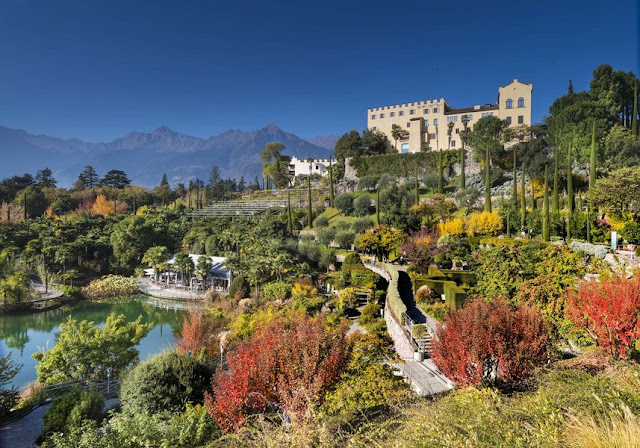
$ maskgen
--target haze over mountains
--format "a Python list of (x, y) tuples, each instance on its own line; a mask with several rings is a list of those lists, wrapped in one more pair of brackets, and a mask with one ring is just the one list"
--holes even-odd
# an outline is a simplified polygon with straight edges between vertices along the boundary
[(284, 131), (273, 123), (261, 129), (250, 131), (230, 130), (216, 136), (200, 138), (177, 133), (166, 127), (160, 127), (150, 133), (132, 132), (121, 138), (105, 143), (90, 143), (75, 139), (65, 140), (44, 135), (34, 135), (22, 130), (12, 129), (0, 126), (0, 153), (3, 161), (0, 165), (0, 178), (26, 173), (34, 174), (39, 169), (49, 167), (62, 187), (70, 186), (84, 166), (92, 165), (100, 175), (111, 169), (124, 170), (135, 185), (155, 186), (159, 184), (162, 174), (166, 173), (172, 185), (198, 178), (207, 181), (212, 166), (216, 165), (220, 167), (223, 176), (239, 179), (242, 175), (248, 183), (260, 174), (262, 162), (259, 155), (268, 142), (279, 141), (286, 145), (285, 154), (299, 158), (318, 157), (329, 157), (339, 136), (321, 136), (306, 140), (295, 135)]

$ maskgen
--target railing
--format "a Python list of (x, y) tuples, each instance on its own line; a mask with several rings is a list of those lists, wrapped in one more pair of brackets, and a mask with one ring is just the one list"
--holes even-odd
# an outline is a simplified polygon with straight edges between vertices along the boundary
[(65, 393), (73, 389), (79, 388), (87, 390), (91, 390), (106, 395), (115, 394), (119, 394), (119, 387), (120, 380), (116, 379), (99, 380), (87, 379), (78, 379), (65, 382), (44, 386), (42, 390), (46, 397), (54, 397)]

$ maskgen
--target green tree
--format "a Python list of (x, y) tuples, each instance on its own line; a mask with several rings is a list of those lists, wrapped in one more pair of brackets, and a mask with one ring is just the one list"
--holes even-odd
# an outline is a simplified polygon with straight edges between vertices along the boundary
[(154, 276), (156, 280), (158, 280), (159, 270), (158, 268), (160, 264), (165, 263), (169, 257), (169, 252), (166, 246), (153, 246), (148, 249), (145, 253), (142, 259), (142, 262), (147, 264), (154, 268)]
[(14, 387), (8, 388), (6, 387), (17, 374), (18, 374), (22, 367), (22, 365), (14, 362), (11, 358), (11, 353), (0, 355), (0, 417), (4, 413), (12, 409), (16, 402), (18, 397), (18, 392)]
[(342, 135), (338, 140), (334, 148), (334, 152), (338, 161), (344, 161), (345, 158), (357, 156), (361, 154), (363, 145), (361, 137), (357, 130), (353, 130)]
[(550, 241), (549, 228), (549, 218), (550, 220), (549, 208), (548, 187), (547, 180), (548, 176), (547, 169), (545, 166), (544, 186), (543, 199), (543, 228), (542, 235), (544, 241)]
[(38, 381), (43, 384), (53, 384), (75, 379), (107, 379), (107, 369), (111, 368), (111, 378), (118, 378), (127, 366), (134, 362), (138, 357), (138, 351), (135, 347), (150, 330), (153, 324), (142, 324), (142, 315), (134, 321), (127, 323), (124, 315), (109, 314), (103, 327), (94, 326), (94, 323), (86, 320), (78, 321), (71, 317), (60, 325), (60, 331), (56, 339), (56, 343), (51, 349), (33, 354), (33, 358), (40, 363), (36, 367)]
[(525, 228), (526, 220), (526, 184), (525, 186), (526, 176), (525, 166), (523, 162), (522, 166), (521, 185), (521, 227)]
[(460, 189), (464, 190), (466, 187), (466, 175), (465, 171), (466, 157), (466, 148), (465, 148), (468, 137), (469, 130), (468, 125), (470, 120), (469, 115), (463, 115), (461, 119), (463, 126), (463, 130), (461, 134), (461, 141), (460, 168)]
[(334, 207), (334, 186), (333, 173), (332, 158), (330, 155), (329, 162), (329, 174), (328, 172), (329, 178), (329, 201), (330, 207)]
[(602, 209), (616, 216), (621, 217), (623, 213), (630, 213), (636, 222), (640, 222), (640, 203), (637, 198), (640, 198), (640, 167), (624, 168), (611, 172), (609, 176), (599, 179), (593, 191), (589, 191), (589, 199), (594, 206)]
[(289, 184), (289, 174), (288, 166), (290, 161), (289, 157), (282, 154), (285, 147), (281, 142), (271, 142), (266, 145), (264, 150), (260, 154), (263, 164), (263, 175), (272, 181), (275, 187), (281, 189), (287, 187)]
[(38, 170), (35, 179), (36, 185), (44, 188), (48, 187), (51, 188), (55, 188), (57, 183), (56, 179), (53, 177), (51, 169), (47, 168), (43, 168), (45, 169)]
[(374, 131), (370, 129), (366, 129), (362, 134), (362, 153), (365, 155), (372, 155), (387, 154), (391, 151), (391, 146), (386, 134), (380, 131)]
[(180, 271), (181, 275), (181, 281), (183, 286), (186, 285), (185, 281), (188, 276), (189, 280), (194, 269), (194, 264), (189, 254), (183, 252), (179, 252), (175, 257), (175, 263)]
[(99, 186), (104, 186), (119, 189), (125, 188), (125, 187), (130, 185), (131, 182), (124, 171), (118, 170), (109, 170), (98, 183)]
[(401, 139), (405, 134), (405, 130), (400, 126), (397, 124), (393, 124), (392, 126), (391, 135), (394, 140), (394, 148), (397, 152), (397, 141)]
[(95, 169), (91, 166), (86, 166), (79, 174), (77, 179), (74, 183), (73, 188), (78, 190), (87, 189), (92, 189), (98, 186), (99, 177)]

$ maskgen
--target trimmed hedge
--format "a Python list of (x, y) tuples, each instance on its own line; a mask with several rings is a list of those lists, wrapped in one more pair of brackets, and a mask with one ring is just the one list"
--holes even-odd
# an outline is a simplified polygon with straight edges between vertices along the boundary
[(101, 394), (91, 391), (77, 389), (69, 392), (54, 401), (52, 405), (47, 409), (43, 416), (44, 433), (59, 432), (66, 432), (74, 428), (79, 428), (85, 420), (99, 421), (103, 417), (104, 398)]
[(387, 300), (391, 311), (394, 317), (398, 322), (402, 322), (402, 314), (407, 312), (407, 307), (401, 299), (398, 287), (399, 274), (396, 268), (388, 262), (385, 266), (386, 271), (390, 276), (390, 280), (387, 293)]

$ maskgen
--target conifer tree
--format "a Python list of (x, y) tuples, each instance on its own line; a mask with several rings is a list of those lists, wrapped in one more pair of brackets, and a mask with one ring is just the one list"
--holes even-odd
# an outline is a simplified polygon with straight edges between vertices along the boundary
[(492, 212), (491, 199), (490, 173), (490, 163), (489, 146), (487, 143), (485, 154), (485, 205), (484, 210), (488, 212)]
[(596, 177), (596, 124), (594, 119), (592, 127), (591, 145), (590, 158), (590, 169), (589, 186), (590, 192), (594, 187), (595, 189)]
[(634, 101), (632, 121), (632, 134), (635, 138), (636, 137), (638, 136), (640, 131), (638, 127), (638, 83), (636, 82), (634, 86)]
[(311, 188), (311, 184), (310, 179), (311, 181), (311, 175), (309, 175), (307, 179), (308, 179), (308, 224), (309, 228), (313, 228), (312, 217), (312, 203)]
[(417, 168), (415, 174), (416, 174), (414, 182), (415, 183), (414, 188), (414, 192), (415, 198), (414, 196), (415, 205), (419, 204), (420, 200), (419, 191), (419, 186)]
[(569, 212), (570, 218), (573, 213), (574, 209), (574, 196), (572, 178), (572, 148), (573, 147), (569, 146), (567, 154), (567, 208)]
[(559, 212), (559, 194), (558, 190), (559, 186), (559, 180), (558, 157), (558, 150), (557, 146), (554, 150), (554, 174), (553, 191), (553, 195), (552, 210), (554, 214)]
[(517, 158), (516, 145), (514, 145), (513, 154), (513, 201), (516, 205), (517, 207)]
[(334, 194), (333, 175), (332, 162), (332, 158), (330, 155), (329, 174), (329, 194), (330, 206), (333, 207), (334, 205)]
[(543, 206), (543, 224), (542, 235), (544, 241), (550, 241), (549, 226), (550, 215), (549, 214), (549, 208), (548, 185), (548, 168), (549, 167), (545, 166), (544, 183)]
[(443, 194), (443, 158), (442, 151), (441, 149), (438, 153), (438, 186), (437, 186), (439, 194)]
[(380, 225), (381, 224), (380, 219), (380, 189), (378, 186), (376, 194), (376, 225)]
[(290, 236), (293, 236), (292, 213), (291, 215), (291, 193), (289, 189), (287, 192), (287, 204), (288, 202), (287, 211), (287, 218), (288, 232)]
[(526, 190), (525, 179), (526, 175), (524, 162), (522, 163), (521, 186), (521, 227), (525, 227), (526, 219)]

